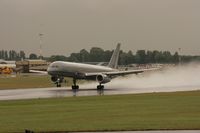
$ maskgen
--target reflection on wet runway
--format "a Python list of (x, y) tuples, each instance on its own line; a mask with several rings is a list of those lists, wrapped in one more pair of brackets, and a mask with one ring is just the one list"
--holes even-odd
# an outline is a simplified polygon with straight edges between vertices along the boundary
[(26, 89), (8, 90), (0, 90), (0, 100), (7, 100), (26, 99), (35, 99), (42, 98), (59, 97), (63, 97), (82, 96), (86, 96), (105, 95), (124, 94), (129, 94), (144, 93), (163, 92), (185, 91), (190, 90), (199, 90), (194, 87), (193, 88), (195, 89), (180, 87), (183, 89), (177, 89), (179, 88), (174, 89), (170, 89), (152, 88), (120, 88), (116, 87), (114, 88), (107, 86), (107, 88), (102, 91), (97, 91), (97, 89), (95, 88), (90, 88), (82, 86), (84, 87), (75, 92), (71, 90), (72, 89), (68, 87), (54, 88), (48, 88), (30, 89)]
[(24, 99), (28, 99), (43, 98), (58, 97), (62, 97), (79, 96), (87, 96), (102, 95), (119, 94), (121, 93), (116, 89), (105, 89), (105, 90), (100, 92), (95, 89), (91, 88), (92, 89), (79, 89), (79, 90), (75, 92), (73, 91), (69, 88), (61, 87), (63, 88), (49, 88), (31, 89), (27, 89), (9, 90), (0, 90), (0, 100), (7, 100)]

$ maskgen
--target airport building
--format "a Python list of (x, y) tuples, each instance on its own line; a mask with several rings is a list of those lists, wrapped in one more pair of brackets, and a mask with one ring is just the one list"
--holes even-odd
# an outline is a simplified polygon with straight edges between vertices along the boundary
[(41, 59), (37, 60), (28, 60), (18, 61), (16, 62), (16, 66), (17, 68), (21, 68), (21, 72), (25, 73), (29, 73), (29, 70), (39, 70), (43, 71), (47, 70), (47, 68), (49, 64), (46, 60), (42, 60)]

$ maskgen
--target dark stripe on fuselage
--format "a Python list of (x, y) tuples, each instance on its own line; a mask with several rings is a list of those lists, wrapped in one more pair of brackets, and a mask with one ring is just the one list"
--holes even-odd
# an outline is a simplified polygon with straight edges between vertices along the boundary
[(59, 77), (69, 77), (79, 79), (85, 79), (92, 80), (96, 80), (96, 76), (92, 76), (86, 77), (84, 74), (80, 73), (69, 72), (63, 71), (52, 71), (47, 73), (49, 73), (49, 75)]

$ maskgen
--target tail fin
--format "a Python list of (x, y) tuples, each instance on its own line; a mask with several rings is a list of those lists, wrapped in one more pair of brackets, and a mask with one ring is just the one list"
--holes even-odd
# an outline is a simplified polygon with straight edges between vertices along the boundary
[(118, 61), (120, 49), (121, 44), (119, 43), (118, 43), (116, 48), (112, 55), (112, 56), (108, 65), (108, 67), (113, 68), (115, 68), (116, 69), (118, 65)]

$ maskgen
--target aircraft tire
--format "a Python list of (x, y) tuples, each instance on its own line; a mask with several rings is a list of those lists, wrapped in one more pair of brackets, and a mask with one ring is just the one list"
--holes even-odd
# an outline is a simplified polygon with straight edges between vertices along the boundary
[(72, 85), (71, 87), (73, 91), (75, 89), (76, 88)]
[(57, 87), (61, 87), (61, 84), (57, 84)]
[(79, 86), (77, 85), (72, 85), (72, 90), (78, 90), (79, 88)]
[(104, 86), (102, 84), (101, 89), (102, 90), (104, 90)]
[(97, 88), (97, 90), (103, 90), (104, 88), (104, 86), (102, 85), (98, 85)]
[(79, 88), (78, 84), (76, 87), (77, 91)]
[(98, 85), (97, 88), (97, 90), (100, 90), (100, 85)]

